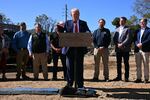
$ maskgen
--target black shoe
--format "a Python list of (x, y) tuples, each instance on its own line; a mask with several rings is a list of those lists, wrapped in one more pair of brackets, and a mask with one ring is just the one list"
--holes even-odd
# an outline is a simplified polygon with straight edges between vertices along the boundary
[(127, 79), (123, 80), (126, 82), (129, 82), (129, 80)]
[(53, 81), (57, 80), (57, 77), (53, 77), (52, 80)]
[(34, 78), (33, 81), (38, 81), (39, 79), (38, 78)]
[(23, 74), (22, 79), (25, 80), (30, 79), (28, 76), (24, 75)]
[(98, 81), (98, 78), (93, 78), (92, 81)]
[(137, 79), (133, 82), (138, 83), (142, 82), (141, 79)]
[(67, 85), (59, 90), (59, 94), (62, 95), (74, 95), (76, 93), (77, 89), (72, 87), (67, 84)]
[(49, 81), (49, 79), (47, 78), (45, 78), (44, 81)]
[(6, 81), (7, 79), (5, 75), (3, 75), (2, 78), (3, 81)]
[(105, 82), (109, 82), (109, 79), (107, 78), (104, 79)]
[(20, 80), (20, 76), (16, 76), (16, 80)]
[(148, 83), (148, 80), (144, 80), (144, 83)]
[(67, 78), (62, 76), (62, 80), (63, 78), (66, 82)]
[(112, 80), (114, 81), (121, 81), (123, 79), (116, 77), (116, 78)]

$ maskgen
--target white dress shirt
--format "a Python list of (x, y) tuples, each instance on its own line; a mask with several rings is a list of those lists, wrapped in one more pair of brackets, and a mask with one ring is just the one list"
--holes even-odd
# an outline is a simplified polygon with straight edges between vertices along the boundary
[(140, 44), (141, 42), (141, 41), (143, 34), (145, 30), (145, 28), (141, 28), (140, 33)]
[(119, 29), (119, 38), (120, 38), (123, 32), (124, 26), (120, 26)]

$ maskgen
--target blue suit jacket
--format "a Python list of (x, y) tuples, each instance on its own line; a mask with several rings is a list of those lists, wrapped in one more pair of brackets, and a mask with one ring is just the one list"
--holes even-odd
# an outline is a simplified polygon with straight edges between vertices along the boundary
[[(146, 52), (150, 52), (150, 28), (148, 27), (146, 27), (144, 33), (143, 33), (141, 41), (142, 45), (142, 51)], [(136, 46), (140, 41), (140, 29), (136, 31), (135, 38), (135, 52), (139, 52), (139, 48)]]
[[(79, 20), (79, 32), (88, 32), (86, 31), (90, 32), (89, 28), (88, 27), (86, 22), (85, 21)], [(67, 20), (69, 21), (66, 21), (64, 29), (66, 32), (73, 32), (73, 29), (74, 25), (72, 20)], [(78, 47), (78, 53), (84, 54), (87, 53), (87, 48), (85, 47)], [(68, 50), (72, 48), (70, 47), (64, 47), (62, 50), (63, 55), (64, 54), (66, 54), (71, 50)]]

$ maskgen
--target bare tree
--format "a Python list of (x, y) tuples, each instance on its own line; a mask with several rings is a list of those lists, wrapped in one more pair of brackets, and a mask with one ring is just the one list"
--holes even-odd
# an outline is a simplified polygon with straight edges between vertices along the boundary
[(133, 9), (135, 12), (143, 17), (150, 18), (150, 0), (135, 0)]
[(53, 33), (56, 23), (58, 22), (55, 20), (51, 19), (50, 21), (51, 23), (49, 28), (51, 33), (52, 31)]
[(56, 23), (56, 21), (49, 17), (45, 14), (43, 14), (38, 16), (37, 16), (35, 20), (35, 23), (40, 23), (42, 27), (43, 31), (48, 32), (52, 32), (54, 29), (54, 27)]
[(1, 13), (0, 14), (0, 15), (2, 19), (2, 21), (1, 19), (2, 23), (8, 24), (12, 24), (12, 22), (9, 17), (8, 19), (5, 14)]

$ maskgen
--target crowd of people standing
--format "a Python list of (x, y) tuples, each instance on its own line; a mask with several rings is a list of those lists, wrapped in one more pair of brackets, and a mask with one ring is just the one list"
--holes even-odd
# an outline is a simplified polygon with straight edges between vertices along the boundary
[[(62, 33), (91, 33), (86, 21), (80, 20), (80, 11), (76, 8), (71, 9), (71, 14), (72, 20), (68, 20), (65, 22), (61, 21), (57, 23), (54, 33), (49, 36), (42, 31), (42, 27), (40, 23), (35, 23), (35, 32), (32, 34), (26, 31), (26, 23), (22, 22), (20, 25), (20, 31), (16, 32), (13, 37), (12, 43), (12, 47), (16, 53), (17, 72), (16, 76), (16, 80), (25, 79), (30, 79), (30, 77), (26, 75), (26, 66), (30, 57), (33, 61), (33, 74), (34, 80), (39, 80), (39, 67), (41, 66), (42, 68), (44, 80), (48, 80), (48, 76), (47, 59), (50, 49), (52, 50), (53, 68), (53, 75), (52, 80), (57, 80), (57, 76), (58, 60), (60, 57), (63, 66), (64, 78), (67, 82), (66, 87), (72, 87), (75, 80), (77, 88), (84, 88), (84, 80), (83, 76), (84, 68), (84, 55), (88, 52), (87, 47), (61, 47), (59, 44), (59, 35)], [(134, 34), (126, 24), (127, 18), (125, 17), (120, 17), (119, 26), (116, 30), (113, 36), (113, 42), (115, 46), (116, 55), (117, 75), (113, 81), (122, 81), (122, 62), (124, 63), (125, 69), (124, 81), (127, 82), (129, 81), (129, 77), (130, 65), (129, 60), (131, 48), (131, 44), (134, 43), (135, 59), (137, 76), (136, 83), (142, 82), (141, 75), (142, 77), (142, 61), (144, 66), (144, 81), (146, 84), (149, 80), (149, 67), (150, 45), (150, 29), (147, 25), (148, 22), (146, 18), (142, 18), (139, 23), (140, 27)], [(98, 20), (98, 28), (94, 30), (94, 32), (90, 35), (93, 41), (94, 51), (94, 66), (93, 81), (98, 81), (99, 75), (99, 67), (101, 59), (103, 64), (104, 70), (103, 75), (106, 82), (110, 81), (109, 76), (109, 51), (108, 47), (109, 47), (111, 41), (111, 37), (110, 30), (105, 28), (106, 20), (102, 18)], [(8, 50), (10, 42), (11, 42), (8, 36), (4, 34), (2, 25), (0, 27), (0, 66), (3, 74), (2, 79), (7, 80), (5, 73), (6, 73), (5, 68), (7, 61), (7, 57), (10, 51)], [(76, 67), (76, 72), (75, 70)]]

